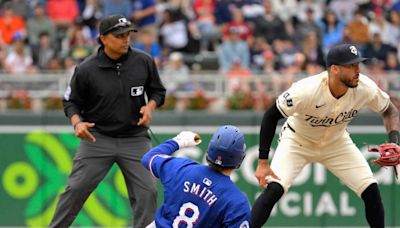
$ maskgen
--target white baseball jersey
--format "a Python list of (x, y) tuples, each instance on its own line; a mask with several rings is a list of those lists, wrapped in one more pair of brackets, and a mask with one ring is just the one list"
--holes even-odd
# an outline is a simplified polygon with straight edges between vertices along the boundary
[(318, 162), (328, 169), (359, 196), (370, 184), (377, 183), (367, 162), (351, 139), (346, 129), (348, 124), (360, 111), (365, 106), (376, 112), (384, 112), (390, 103), (389, 96), (384, 92), (370, 79), (364, 75), (360, 75), (358, 86), (354, 88), (349, 88), (345, 95), (337, 99), (331, 94), (328, 84), (328, 73), (325, 71), (320, 74), (303, 79), (295, 83), (285, 92), (277, 98), (276, 104), (282, 115), (288, 118), (281, 131), (280, 141), (270, 167), (281, 180), (272, 180), (280, 183), (287, 192), (295, 177), (299, 174), (303, 167), (309, 163)]
[(390, 103), (390, 99), (387, 93), (383, 91), (370, 79), (367, 76), (360, 74), (358, 87), (353, 88), (349, 88), (345, 95), (337, 99), (331, 93), (328, 84), (328, 73), (325, 71), (317, 75), (308, 77), (295, 83), (285, 92), (278, 97), (276, 104), (281, 113), (284, 117), (288, 118), (286, 123), (291, 130), (296, 132), (295, 136), (297, 141), (301, 142), (305, 140), (309, 142), (318, 144), (322, 146), (330, 143), (342, 137), (346, 132), (346, 128), (348, 124), (360, 111), (365, 106), (376, 112), (384, 112)]

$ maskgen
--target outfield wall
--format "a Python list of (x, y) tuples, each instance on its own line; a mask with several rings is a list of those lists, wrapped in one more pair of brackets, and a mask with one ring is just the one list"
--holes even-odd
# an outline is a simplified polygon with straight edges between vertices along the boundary
[[(54, 211), (57, 197), (63, 189), (72, 166), (72, 158), (79, 141), (73, 134), (66, 118), (60, 113), (12, 113), (0, 115), (0, 178), (0, 226), (46, 227)], [(308, 165), (301, 173), (290, 190), (275, 207), (268, 225), (275, 227), (366, 227), (362, 201), (320, 165)], [(152, 129), (155, 135), (153, 139), (154, 145), (167, 139), (184, 129), (200, 133), (204, 141), (199, 147), (178, 151), (175, 155), (189, 157), (204, 164), (207, 144), (213, 132), (222, 124), (237, 124), (245, 134), (247, 146), (247, 155), (240, 170), (236, 171), (232, 177), (241, 190), (246, 193), (251, 204), (261, 191), (254, 176), (258, 152), (258, 131), (262, 113), (242, 112), (213, 114), (193, 112), (187, 113), (176, 113), (160, 112), (155, 114)], [(111, 171), (88, 200), (73, 225), (80, 226), (122, 227), (132, 225), (132, 216), (122, 175), (116, 166)], [(387, 139), (381, 120), (375, 115), (363, 114), (354, 120), (349, 130), (356, 144), (369, 161), (376, 158), (377, 154), (367, 152), (367, 144), (379, 144)], [(374, 173), (380, 183), (380, 187), (386, 211), (386, 227), (400, 227), (400, 181), (396, 180), (391, 169), (382, 169), (372, 166)], [(162, 199), (162, 189), (159, 185), (159, 203)], [(276, 147), (276, 139), (272, 147)]]

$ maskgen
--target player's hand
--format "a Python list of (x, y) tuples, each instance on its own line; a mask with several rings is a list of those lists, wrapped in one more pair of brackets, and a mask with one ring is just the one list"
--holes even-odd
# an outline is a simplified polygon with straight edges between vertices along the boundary
[(270, 167), (267, 159), (259, 159), (257, 168), (255, 174), (256, 178), (258, 179), (259, 185), (259, 186), (264, 188), (270, 183), (272, 179), (280, 180), (280, 179), (273, 171)]
[(92, 135), (88, 129), (95, 126), (95, 123), (84, 122), (80, 122), (75, 125), (75, 136), (83, 139), (87, 139), (93, 142), (96, 142), (96, 140), (94, 136)]
[(202, 141), (199, 135), (191, 131), (183, 131), (173, 138), (174, 142), (175, 140), (179, 146), (179, 148), (183, 148), (188, 147), (195, 146), (201, 143)]
[(147, 104), (149, 105), (142, 106), (140, 110), (141, 117), (138, 122), (137, 125), (149, 126), (151, 122), (152, 118), (152, 113), (154, 109), (154, 107), (152, 107), (152, 105)]

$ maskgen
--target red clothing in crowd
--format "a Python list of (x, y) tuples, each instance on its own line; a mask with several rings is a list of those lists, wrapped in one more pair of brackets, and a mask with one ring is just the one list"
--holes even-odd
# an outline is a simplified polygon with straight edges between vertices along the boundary
[(0, 18), (0, 27), (1, 39), (3, 40), (4, 44), (11, 44), (12, 42), (16, 32), (20, 32), (24, 31), (26, 26), (23, 18), (18, 16), (13, 16), (9, 18), (1, 17)]

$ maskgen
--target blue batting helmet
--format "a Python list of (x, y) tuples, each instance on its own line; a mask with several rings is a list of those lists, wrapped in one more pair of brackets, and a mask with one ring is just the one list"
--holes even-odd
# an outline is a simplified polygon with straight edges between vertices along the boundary
[(226, 125), (219, 128), (214, 134), (210, 142), (208, 147), (207, 158), (213, 164), (228, 168), (239, 168), (245, 156), (245, 152), (246, 146), (244, 140), (244, 136), (237, 127), (230, 125)]

